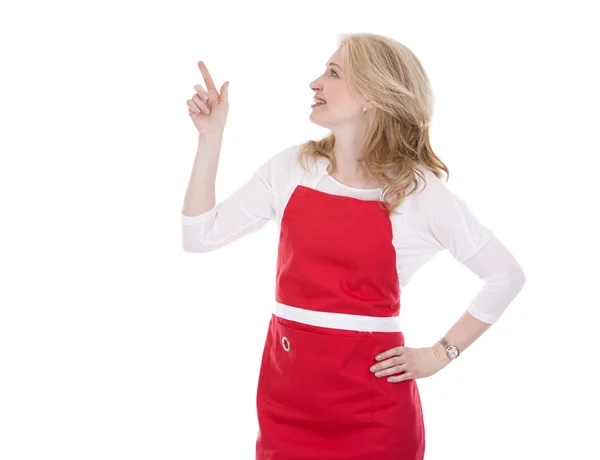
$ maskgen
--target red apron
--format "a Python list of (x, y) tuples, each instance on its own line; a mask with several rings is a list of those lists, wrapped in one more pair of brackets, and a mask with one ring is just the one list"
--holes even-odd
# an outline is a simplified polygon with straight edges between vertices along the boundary
[(257, 410), (259, 429), (256, 445), (256, 460), (422, 460), (424, 456), (425, 438), (420, 396), (415, 379), (390, 384), (385, 377), (377, 378), (370, 370), (378, 353), (405, 343), (399, 327), (400, 292), (391, 222), (379, 201), (330, 194), (299, 184), (288, 201), (282, 218), (278, 251), (276, 281), (276, 309), (271, 318), (262, 358), (257, 393)]

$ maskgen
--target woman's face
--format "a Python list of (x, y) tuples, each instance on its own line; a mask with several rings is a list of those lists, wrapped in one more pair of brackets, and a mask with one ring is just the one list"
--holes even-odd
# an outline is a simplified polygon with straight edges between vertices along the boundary
[(311, 113), (309, 117), (314, 123), (327, 128), (332, 128), (341, 126), (351, 121), (356, 122), (358, 117), (364, 117), (362, 109), (364, 104), (360, 97), (352, 91), (347, 83), (345, 72), (343, 65), (343, 49), (339, 48), (330, 58), (326, 65), (326, 72), (310, 83), (311, 88), (316, 93), (313, 95), (326, 101), (326, 103), (312, 108)]

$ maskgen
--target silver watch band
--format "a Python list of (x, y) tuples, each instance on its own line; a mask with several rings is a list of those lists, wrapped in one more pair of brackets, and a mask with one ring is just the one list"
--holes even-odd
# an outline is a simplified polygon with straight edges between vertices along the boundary
[(445, 349), (447, 354), (450, 359), (454, 359), (458, 357), (460, 353), (460, 352), (456, 346), (452, 345), (450, 345), (445, 337), (442, 337), (439, 341)]

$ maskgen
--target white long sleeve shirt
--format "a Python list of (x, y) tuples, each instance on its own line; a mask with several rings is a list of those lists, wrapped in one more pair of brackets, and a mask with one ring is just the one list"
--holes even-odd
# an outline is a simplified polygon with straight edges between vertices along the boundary
[[(426, 186), (418, 176), (419, 191), (407, 196), (391, 218), (400, 288), (405, 287), (415, 273), (439, 251), (448, 250), (456, 260), (467, 267), (484, 281), (484, 285), (468, 306), (467, 311), (478, 320), (491, 324), (496, 322), (521, 289), (525, 280), (524, 272), (514, 257), (498, 238), (474, 216), (466, 204), (427, 168), (420, 168), (426, 179)], [(183, 249), (188, 252), (206, 252), (215, 250), (264, 227), (268, 221), (275, 221), (280, 229), (282, 215), (289, 198), (297, 185), (306, 185), (327, 193), (369, 200), (382, 199), (382, 189), (362, 189), (350, 187), (335, 180), (327, 171), (329, 160), (322, 158), (313, 163), (310, 173), (303, 169), (298, 160), (300, 143), (282, 150), (260, 165), (251, 178), (236, 191), (206, 212), (189, 217), (181, 213)]]

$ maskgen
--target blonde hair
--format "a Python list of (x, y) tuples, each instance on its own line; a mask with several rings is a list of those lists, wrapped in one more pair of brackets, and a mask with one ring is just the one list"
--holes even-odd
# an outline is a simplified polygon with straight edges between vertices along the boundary
[[(425, 182), (425, 177), (417, 167), (424, 166), (440, 178), (445, 171), (447, 181), (449, 177), (449, 169), (432, 150), (429, 140), (429, 125), (433, 110), (433, 96), (428, 78), (419, 60), (406, 46), (390, 38), (372, 33), (341, 34), (339, 47), (345, 47), (346, 52), (344, 66), (349, 85), (356, 92), (366, 97), (373, 108), (358, 160), (361, 165), (383, 188), (383, 205), (390, 216), (405, 198), (418, 188), (417, 173)], [(306, 163), (307, 158), (327, 157), (335, 171), (336, 166), (333, 151), (335, 136), (331, 133), (318, 141), (311, 140), (302, 144), (299, 155), (301, 164), (308, 170)], [(413, 189), (405, 193), (411, 184)]]

